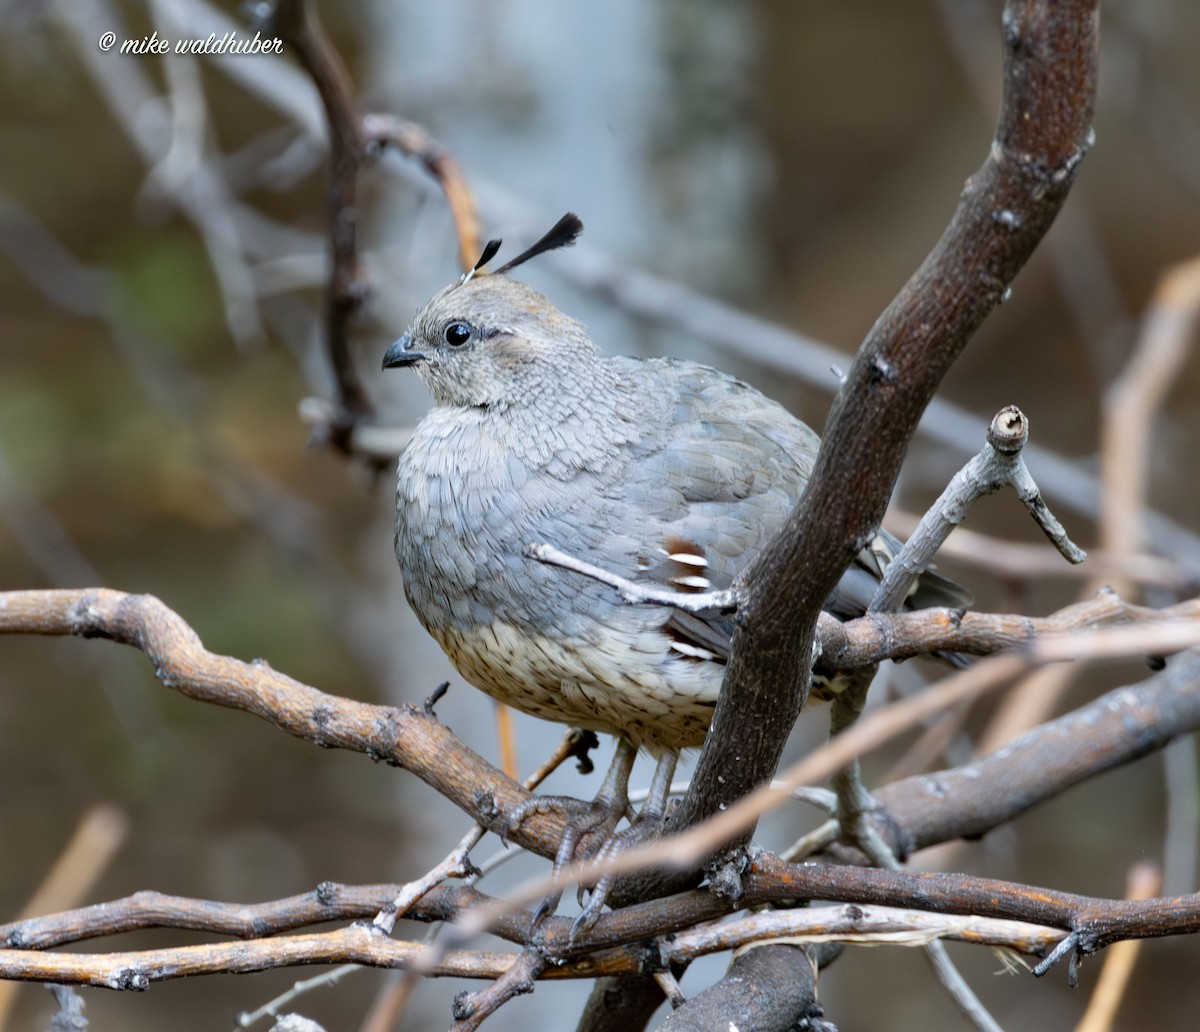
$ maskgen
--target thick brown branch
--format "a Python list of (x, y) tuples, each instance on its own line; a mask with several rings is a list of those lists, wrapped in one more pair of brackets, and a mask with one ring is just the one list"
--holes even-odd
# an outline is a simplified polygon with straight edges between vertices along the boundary
[(1056, 720), (1040, 726), (1005, 747), (966, 766), (906, 779), (880, 787), (873, 795), (888, 817), (887, 825), (899, 829), (899, 841), (894, 843), (901, 855), (955, 838), (979, 836), (1073, 786), (1154, 751), (1176, 738), (1200, 729), (1200, 655), (1194, 649), (1169, 661), (1167, 668), (1137, 685), (1119, 688)]
[(673, 821), (686, 827), (727, 806), (770, 777), (807, 691), (813, 634), (819, 609), (841, 574), (881, 521), (909, 440), (940, 381), (987, 314), (995, 307), (1054, 219), (1066, 196), (1088, 145), (1096, 79), (1097, 17), (1095, 0), (1010, 0), (1004, 12), (1005, 62), (1004, 98), (995, 140), (981, 169), (968, 181), (955, 214), (941, 240), (866, 338), (834, 404), (809, 489), (782, 533), (743, 578), (744, 601), (724, 689), (691, 788)]
[[(208, 651), (183, 619), (154, 596), (126, 594), (108, 588), (0, 593), (0, 632), (100, 637), (134, 646), (146, 653), (162, 683), (187, 697), (253, 713), (290, 734), (326, 747), (350, 749), (411, 771), (491, 831), (507, 832), (506, 814), (531, 794), (458, 740), (436, 717), (414, 706), (385, 707), (329, 695), (275, 671), (262, 661), (248, 663)], [(557, 813), (531, 813), (509, 836), (516, 843), (543, 856), (553, 856), (565, 824)]]

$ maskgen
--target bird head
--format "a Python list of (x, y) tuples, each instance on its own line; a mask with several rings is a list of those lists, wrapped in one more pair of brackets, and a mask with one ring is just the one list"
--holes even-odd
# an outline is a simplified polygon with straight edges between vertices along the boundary
[(557, 310), (543, 295), (503, 274), (537, 254), (572, 243), (583, 226), (574, 215), (567, 215), (539, 242), (492, 274), (475, 274), (495, 253), (500, 241), (490, 241), (476, 267), (458, 282), (440, 291), (418, 312), (408, 332), (390, 345), (383, 359), (383, 368), (414, 367), (439, 405), (470, 407), (507, 406), (535, 396), (597, 354), (583, 326)]

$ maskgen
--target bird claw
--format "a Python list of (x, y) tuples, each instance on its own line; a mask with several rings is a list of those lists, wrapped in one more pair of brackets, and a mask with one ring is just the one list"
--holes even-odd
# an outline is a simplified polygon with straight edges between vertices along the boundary
[(532, 941), (543, 923), (555, 910), (561, 898), (561, 892), (556, 891), (543, 898), (535, 910), (530, 923), (529, 934)]
[(602, 899), (597, 906), (593, 906), (594, 898), (582, 909), (573, 922), (570, 929), (568, 939), (569, 944), (573, 946), (580, 935), (585, 933), (593, 927), (599, 916), (603, 906)]

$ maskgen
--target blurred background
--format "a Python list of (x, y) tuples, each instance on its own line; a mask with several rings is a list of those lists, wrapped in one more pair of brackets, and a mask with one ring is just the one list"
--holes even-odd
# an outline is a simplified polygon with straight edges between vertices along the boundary
[[(186, 39), (250, 27), (237, 5), (193, 0), (0, 2), (0, 590), (95, 585), (155, 594), (189, 621), (210, 649), (271, 665), (324, 691), (377, 702), (419, 702), (444, 678), (452, 682), (438, 715), (485, 757), (498, 757), (493, 703), (460, 680), (408, 613), (391, 550), (392, 480), (311, 441), (300, 403), (333, 396), (320, 336), (326, 167), (319, 100), (293, 57), (169, 58), (100, 51), (98, 37)], [(939, 236), (992, 137), (1000, 82), (999, 4), (983, 0), (752, 2), (625, 0), (582, 6), (501, 0), (399, 5), (361, 0), (315, 6), (354, 78), (362, 109), (395, 113), (425, 126), (463, 165), (486, 228), (515, 252), (572, 209), (588, 227), (580, 245), (521, 270), (610, 352), (691, 356), (743, 375), (820, 429), (837, 381), (819, 344), (847, 357)], [(0, 638), (0, 922), (19, 915), (86, 815), (103, 805), (114, 853), (82, 901), (110, 900), (140, 889), (251, 903), (311, 890), (319, 881), (406, 881), (426, 871), (468, 830), (468, 819), (411, 776), (356, 755), (315, 749), (245, 715), (185, 701), (160, 686), (142, 654), (100, 641)], [(1152, 291), (1166, 268), (1200, 252), (1200, 7), (1191, 0), (1115, 0), (1104, 4), (1097, 140), (1058, 224), (943, 385), (941, 408), (911, 449), (897, 506), (920, 513), (982, 439), (988, 419), (1006, 403), (1021, 405), (1042, 450), (1029, 465), (1074, 538), (1093, 547), (1103, 395), (1127, 362)], [(1128, 866), (1142, 858), (1167, 863), (1168, 891), (1193, 891), (1197, 775), (1190, 742), (1079, 788), (955, 853), (912, 860), (1101, 896), (1122, 896)], [(429, 406), (417, 378), (378, 372), (381, 355), (418, 306), (459, 273), (453, 224), (435, 184), (414, 164), (391, 154), (361, 176), (360, 236), (373, 291), (353, 335), (358, 368), (382, 426), (410, 426)], [(1200, 362), (1185, 361), (1155, 423), (1148, 502), (1165, 517), (1147, 542), (1181, 571), (1145, 591), (1157, 603), (1195, 586)], [(820, 982), (827, 1015), (844, 1029), (966, 1027), (915, 950), (849, 950)], [(148, 995), (85, 994), (94, 1029), (226, 1028), (301, 976), (286, 972), (156, 984)], [(1073, 993), (1062, 970), (1035, 984), (984, 950), (950, 947), (970, 982), (1006, 1029), (1072, 1028), (1086, 1004), (1099, 963), (1088, 961)], [(1117, 1027), (1193, 1029), (1200, 940), (1149, 942)], [(982, 608), (1044, 614), (1079, 597), (1085, 579), (992, 571), (946, 559), (941, 568), (971, 585)], [(504, 1007), (489, 1029), (573, 1028), (587, 987), (556, 982)], [(357, 1029), (387, 974), (369, 970), (303, 998), (296, 1007), (332, 1029)], [(969, 528), (1036, 545), (1039, 532), (1007, 494), (981, 502)], [(398, 1028), (448, 1027), (450, 996), (473, 984), (421, 984)], [(1145, 672), (1132, 664), (1075, 678), (1052, 711), (1067, 709)], [(559, 740), (559, 727), (517, 717), (519, 767), (527, 775)], [(21, 987), (7, 1027), (46, 1028), (54, 1006), (44, 988)], [(778, 849), (816, 821), (801, 808), (764, 822), (759, 840)], [(93, 950), (165, 945), (194, 937), (163, 932), (103, 941)], [(964, 759), (988, 712), (973, 715), (937, 767)], [(502, 868), (482, 886), (493, 893), (545, 866), (526, 859)], [(790, 756), (822, 739), (826, 715), (803, 715)], [(724, 970), (723, 956), (695, 964), (682, 988), (695, 993)], [(876, 694), (912, 689), (923, 675), (912, 663), (889, 673)], [(546, 790), (591, 796), (599, 780), (557, 773)], [(867, 764), (876, 782), (907, 752), (905, 743)]]

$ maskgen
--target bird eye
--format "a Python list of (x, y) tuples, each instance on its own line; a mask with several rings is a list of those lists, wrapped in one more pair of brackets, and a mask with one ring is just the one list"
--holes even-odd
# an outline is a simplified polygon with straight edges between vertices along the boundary
[(443, 332), (444, 341), (451, 347), (456, 348), (464, 346), (472, 336), (472, 328), (468, 323), (460, 321), (448, 323)]

